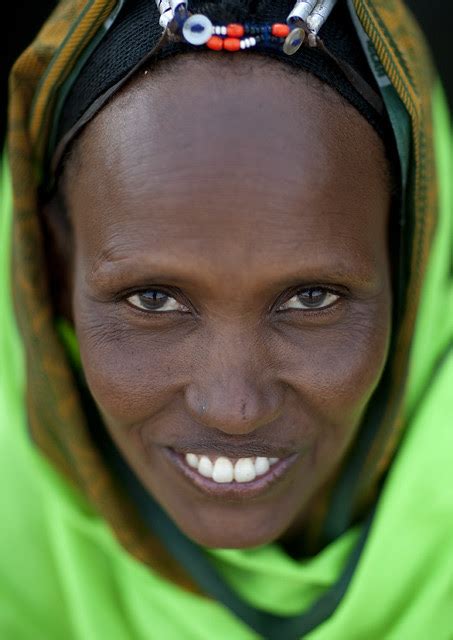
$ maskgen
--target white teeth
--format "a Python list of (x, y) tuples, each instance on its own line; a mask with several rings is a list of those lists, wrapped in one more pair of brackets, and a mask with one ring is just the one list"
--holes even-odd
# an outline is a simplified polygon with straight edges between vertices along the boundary
[(258, 457), (254, 458), (250, 457), (245, 458), (241, 458), (235, 461), (225, 456), (218, 457), (214, 462), (206, 455), (199, 455), (192, 453), (186, 453), (185, 458), (187, 465), (195, 469), (203, 476), (207, 478), (211, 478), (215, 483), (230, 483), (234, 481), (240, 483), (252, 482), (257, 476), (261, 476), (265, 474), (269, 471), (270, 467), (280, 460), (279, 458)]
[(212, 478), (213, 465), (210, 459), (206, 456), (201, 456), (201, 457), (198, 464), (198, 472), (205, 477), (210, 478)]
[(212, 474), (212, 478), (215, 482), (222, 483), (232, 482), (234, 477), (233, 466), (232, 462), (228, 458), (224, 457), (219, 457), (215, 462)]
[(185, 457), (186, 461), (188, 465), (194, 468), (198, 468), (199, 459), (197, 455), (192, 453), (187, 453)]
[(257, 457), (255, 461), (255, 467), (256, 475), (262, 475), (266, 473), (269, 469), (270, 467), (269, 459), (266, 457)]
[(234, 469), (234, 479), (239, 483), (245, 482), (249, 482), (255, 479), (256, 475), (255, 466), (251, 458), (240, 458), (236, 463)]

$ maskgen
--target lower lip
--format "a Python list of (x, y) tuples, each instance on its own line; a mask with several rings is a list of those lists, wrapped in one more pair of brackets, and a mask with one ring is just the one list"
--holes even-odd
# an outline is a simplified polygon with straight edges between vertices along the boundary
[(293, 465), (299, 456), (298, 452), (280, 460), (271, 466), (269, 470), (264, 474), (249, 482), (241, 483), (234, 482), (226, 483), (217, 483), (211, 479), (201, 475), (194, 469), (188, 466), (185, 460), (185, 456), (165, 446), (164, 450), (172, 464), (198, 489), (208, 496), (216, 498), (222, 498), (226, 500), (242, 500), (257, 497), (264, 493), (279, 482), (283, 481), (287, 477), (287, 473)]

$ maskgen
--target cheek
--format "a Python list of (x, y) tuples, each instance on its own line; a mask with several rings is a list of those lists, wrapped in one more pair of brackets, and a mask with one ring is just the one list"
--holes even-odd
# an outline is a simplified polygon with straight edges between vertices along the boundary
[(356, 310), (341, 324), (329, 327), (318, 328), (304, 333), (290, 332), (281, 351), (286, 355), (281, 367), (285, 381), (296, 389), (308, 413), (315, 415), (322, 413), (331, 426), (340, 426), (357, 422), (379, 381), (387, 358), (391, 326), (390, 313), (390, 300), (386, 297), (377, 303)]
[(190, 366), (190, 346), (177, 328), (158, 334), (129, 324), (116, 318), (114, 313), (107, 312), (102, 305), (78, 304), (74, 317), (85, 376), (92, 395), (103, 413), (113, 422), (126, 426), (135, 424), (160, 411), (176, 395), (183, 386)]

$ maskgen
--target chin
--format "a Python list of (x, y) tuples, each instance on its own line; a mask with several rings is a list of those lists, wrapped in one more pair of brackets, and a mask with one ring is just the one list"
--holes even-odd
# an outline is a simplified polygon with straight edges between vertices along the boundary
[(257, 531), (248, 533), (233, 531), (214, 531), (210, 532), (184, 532), (192, 541), (201, 546), (214, 549), (244, 549), (257, 547), (268, 544), (279, 538), (279, 535), (274, 535), (270, 533)]
[(257, 547), (268, 544), (276, 540), (280, 536), (258, 531), (248, 533), (233, 531), (219, 531), (214, 530), (211, 532), (185, 532), (192, 541), (201, 546), (214, 549), (244, 549)]
[(281, 537), (289, 527), (292, 519), (290, 517), (282, 518), (276, 517), (278, 509), (271, 506), (267, 508), (263, 505), (237, 505), (231, 504), (217, 505), (213, 508), (198, 508), (194, 507), (191, 511), (191, 517), (187, 518), (187, 514), (175, 513), (168, 513), (184, 534), (197, 544), (209, 548), (238, 549), (253, 548), (273, 542)]

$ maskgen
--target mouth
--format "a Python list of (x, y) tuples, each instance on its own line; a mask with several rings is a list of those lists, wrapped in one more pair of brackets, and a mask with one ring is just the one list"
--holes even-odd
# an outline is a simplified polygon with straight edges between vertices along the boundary
[(283, 457), (252, 456), (248, 457), (234, 458), (224, 455), (206, 453), (180, 452), (166, 446), (164, 450), (169, 460), (187, 480), (205, 495), (230, 500), (241, 500), (256, 497), (264, 493), (284, 478), (299, 456), (299, 451)]

